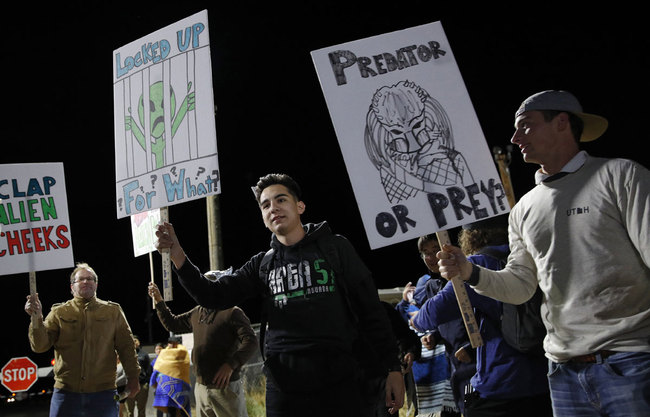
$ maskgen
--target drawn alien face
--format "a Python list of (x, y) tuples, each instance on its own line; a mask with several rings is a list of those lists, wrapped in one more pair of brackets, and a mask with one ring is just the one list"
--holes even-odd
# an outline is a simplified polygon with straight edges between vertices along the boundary
[[(369, 121), (374, 136), (373, 141), (377, 144), (376, 149), (394, 166), (398, 166), (415, 177), (427, 181), (433, 181), (439, 166), (437, 162), (447, 157), (445, 151), (442, 147), (447, 146), (450, 138), (449, 122), (444, 111), (436, 101), (423, 89), (411, 82), (405, 81), (392, 86), (385, 86), (378, 90), (373, 97)], [(430, 167), (433, 163), (437, 167)]]
[(398, 160), (409, 159), (409, 155), (419, 152), (428, 139), (425, 130), (424, 107), (418, 97), (414, 95), (413, 90), (407, 90), (396, 88), (384, 92), (381, 101), (375, 109), (378, 118), (388, 132), (387, 145), (393, 159)]
[(462, 154), (455, 149), (450, 120), (441, 104), (422, 88), (411, 81), (405, 80), (393, 85), (382, 87), (375, 92), (367, 114), (364, 135), (364, 144), (370, 161), (379, 172), (388, 199), (392, 203), (413, 197), (419, 191), (430, 192), (438, 186), (450, 186), (466, 180), (472, 181), (471, 174), (465, 164)]
[[(150, 124), (150, 133), (152, 137), (157, 138), (161, 137), (165, 130), (165, 125), (164, 120), (165, 115), (164, 111), (165, 105), (163, 83), (160, 81), (150, 85), (149, 100)], [(141, 96), (138, 107), (138, 115), (141, 123), (144, 127), (145, 121), (143, 96)], [(170, 85), (170, 96), (169, 103), (171, 107), (173, 117), (173, 111), (176, 107), (175, 102), (175, 95), (173, 90)]]

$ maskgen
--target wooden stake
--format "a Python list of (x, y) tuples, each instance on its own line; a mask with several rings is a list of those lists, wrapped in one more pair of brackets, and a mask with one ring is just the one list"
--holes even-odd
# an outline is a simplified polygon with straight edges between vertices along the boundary
[(504, 154), (500, 147), (494, 147), (493, 150), (494, 157), (498, 167), (501, 179), (504, 189), (506, 195), (511, 208), (515, 205), (516, 202), (508, 166), (509, 155)]
[[(169, 249), (164, 249), (161, 254), (162, 258), (162, 265), (163, 287), (163, 298), (165, 301), (169, 301), (173, 300), (172, 284), (171, 261)], [(169, 222), (168, 207), (160, 208), (160, 214), (161, 222)]]
[[(33, 298), (37, 292), (36, 283), (36, 275), (35, 271), (30, 271), (29, 274), (29, 282), (30, 294)], [(35, 312), (34, 311), (31, 315), (31, 319), (33, 324), (37, 325), (35, 318), (37, 317)]]
[[(151, 279), (151, 283), (154, 283), (154, 271), (153, 256), (152, 252), (149, 252), (150, 273)], [(154, 299), (152, 297), (152, 304), (154, 309), (155, 309), (155, 305), (156, 303)]]
[[(464, 283), (458, 275), (450, 279), (452, 283), (457, 300), (470, 342), (473, 348), (483, 345), (483, 341), (479, 331), (479, 327), (475, 318), (473, 308), (470, 302)], [(452, 245), (447, 231), (440, 231), (435, 233), (441, 248), (445, 245)]]

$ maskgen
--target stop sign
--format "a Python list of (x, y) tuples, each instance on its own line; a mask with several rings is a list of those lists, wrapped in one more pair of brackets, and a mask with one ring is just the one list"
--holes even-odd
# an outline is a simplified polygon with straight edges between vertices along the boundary
[(36, 381), (38, 377), (37, 372), (37, 366), (32, 360), (27, 357), (16, 357), (18, 358), (13, 358), (5, 364), (1, 371), (2, 381), (2, 385), (12, 392), (16, 392), (27, 391)]

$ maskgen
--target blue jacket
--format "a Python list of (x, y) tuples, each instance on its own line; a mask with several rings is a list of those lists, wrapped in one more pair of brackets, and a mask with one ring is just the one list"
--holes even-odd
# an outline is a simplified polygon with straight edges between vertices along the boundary
[[(417, 312), (427, 299), (434, 297), (445, 285), (446, 281), (441, 276), (437, 274), (433, 276), (426, 274), (418, 279), (413, 297), (414, 305), (412, 305), (403, 299), (398, 302), (395, 308), (406, 322), (410, 322), (411, 314)], [(472, 349), (462, 320), (459, 316), (457, 320), (452, 320), (448, 322), (442, 323), (439, 327), (427, 329), (427, 333), (433, 333), (436, 340), (441, 340), (445, 345), (448, 357), (456, 368), (462, 366), (454, 356), (454, 352), (461, 347)]]
[[(484, 344), (477, 348), (476, 374), (471, 379), (472, 386), (483, 398), (498, 399), (511, 399), (532, 396), (548, 392), (547, 369), (548, 371), (547, 359), (541, 355), (530, 355), (519, 352), (506, 343), (500, 333), (500, 321), (502, 302), (477, 294), (469, 285), (464, 284), (475, 312)], [(420, 329), (434, 329), (442, 324), (460, 317), (460, 312), (451, 281), (435, 297), (426, 301), (413, 321), (415, 326)], [(498, 259), (488, 255), (474, 255), (467, 258), (473, 263), (491, 269), (500, 269), (501, 265)], [(507, 244), (499, 248), (507, 250)]]

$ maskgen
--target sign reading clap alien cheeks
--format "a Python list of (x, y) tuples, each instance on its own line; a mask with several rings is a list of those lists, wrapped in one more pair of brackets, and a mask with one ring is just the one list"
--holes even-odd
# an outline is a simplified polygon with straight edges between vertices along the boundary
[(63, 163), (0, 164), (0, 275), (73, 267), (74, 265)]
[(508, 212), (509, 205), (494, 163), (442, 26), (437, 22), (404, 30), (312, 51), (312, 56), (324, 94), (355, 194), (370, 245), (374, 249)]
[(218, 165), (211, 64), (207, 11), (204, 10), (120, 48), (113, 52), (114, 110), (116, 169), (116, 201), (117, 217), (121, 218), (158, 208), (165, 207), (220, 193), (220, 178)]

